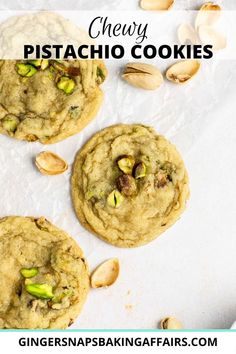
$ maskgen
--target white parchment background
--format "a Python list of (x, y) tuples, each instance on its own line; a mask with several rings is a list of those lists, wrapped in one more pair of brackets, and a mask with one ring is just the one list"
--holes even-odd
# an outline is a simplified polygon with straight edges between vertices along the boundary
[[(73, 328), (155, 328), (162, 316), (175, 315), (184, 322), (185, 328), (228, 328), (236, 317), (235, 282), (236, 268), (234, 259), (236, 250), (235, 189), (232, 189), (235, 184), (235, 137), (236, 95), (235, 91), (236, 61), (223, 61), (211, 63), (205, 63), (200, 72), (188, 85), (180, 87), (167, 82), (156, 92), (147, 92), (130, 87), (119, 78), (123, 63), (107, 62), (109, 76), (103, 87), (105, 97), (103, 106), (98, 116), (83, 132), (60, 143), (50, 146), (43, 146), (38, 143), (19, 142), (0, 135), (0, 164), (1, 168), (0, 181), (0, 216), (11, 215), (23, 215), (44, 216), (69, 233), (78, 241), (87, 256), (91, 269), (104, 260), (114, 256), (120, 258), (121, 270), (119, 281), (107, 290), (92, 290), (82, 314)], [(77, 151), (89, 137), (103, 127), (120, 122), (138, 122), (151, 125), (175, 143), (186, 161), (190, 176), (192, 193), (188, 208), (180, 221), (158, 239), (145, 247), (129, 250), (115, 248), (104, 243), (83, 229), (78, 222), (71, 204), (69, 183), (72, 164)], [(1, 9), (61, 9), (106, 10), (139, 10), (136, 0), (86, 1), (52, 1), (48, 2), (35, 0), (34, 2), (22, 1), (17, 2), (1, 1)], [(70, 163), (70, 168), (65, 174), (52, 177), (42, 176), (35, 168), (33, 162), (35, 155), (46, 148), (63, 156)], [(196, 9), (200, 1), (176, 1), (176, 9)], [(219, 1), (227, 10), (236, 8), (235, 2), (230, 0)], [(158, 67), (164, 71), (170, 62), (157, 62)]]

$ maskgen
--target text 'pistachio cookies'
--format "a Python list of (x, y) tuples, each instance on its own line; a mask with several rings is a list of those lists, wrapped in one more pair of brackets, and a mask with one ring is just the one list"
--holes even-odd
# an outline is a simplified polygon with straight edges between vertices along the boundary
[(101, 105), (103, 94), (99, 86), (105, 79), (106, 75), (106, 69), (102, 61), (94, 60), (57, 61), (53, 60), (31, 60), (27, 62), (7, 60), (0, 62), (0, 133), (6, 134), (20, 140), (34, 141), (38, 140), (42, 143), (47, 144), (58, 142), (82, 130), (96, 115)]
[(87, 263), (81, 250), (72, 238), (63, 231), (53, 225), (43, 217), (38, 219), (23, 217), (8, 217), (0, 219), (0, 282), (2, 290), (0, 294), (0, 328), (43, 328), (65, 328), (71, 324), (80, 312), (85, 301), (89, 288), (89, 279)]
[(96, 134), (88, 141), (78, 154), (75, 160), (72, 178), (72, 194), (75, 210), (80, 221), (87, 229), (109, 243), (122, 247), (131, 247), (140, 246), (151, 241), (163, 232), (177, 220), (185, 208), (186, 201), (189, 195), (188, 176), (183, 162), (175, 147), (162, 136), (156, 134), (152, 128), (140, 125), (116, 125), (107, 128)]

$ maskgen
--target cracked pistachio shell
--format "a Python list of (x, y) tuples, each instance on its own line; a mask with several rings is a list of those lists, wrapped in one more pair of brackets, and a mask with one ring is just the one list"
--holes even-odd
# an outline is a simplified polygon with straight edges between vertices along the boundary
[(199, 37), (202, 43), (206, 45), (211, 45), (213, 46), (213, 50), (220, 50), (225, 48), (227, 44), (227, 41), (225, 36), (219, 32), (214, 29), (213, 27), (205, 25), (203, 25), (199, 27), (198, 30)]
[(200, 67), (200, 62), (196, 60), (187, 60), (185, 61), (181, 61), (173, 65), (168, 69), (166, 73), (166, 77), (168, 80), (178, 84), (183, 84), (187, 82), (194, 77), (197, 73)]
[(90, 281), (91, 281), (91, 287), (94, 288), (98, 288), (112, 286), (110, 285), (114, 284), (118, 277), (119, 273), (119, 261), (117, 258), (113, 258), (106, 261), (97, 267), (93, 273), (92, 273)]
[(189, 43), (194, 45), (199, 43), (199, 39), (197, 34), (194, 28), (190, 25), (186, 23), (182, 24), (181, 24), (178, 29), (178, 34), (177, 32), (179, 42), (184, 45)]
[(117, 161), (118, 166), (120, 170), (126, 174), (132, 174), (132, 171), (135, 163), (135, 159), (130, 155), (122, 155)]
[(163, 319), (162, 319), (160, 323), (160, 328), (163, 329), (169, 330), (174, 329), (183, 329), (182, 323), (177, 319), (173, 317), (168, 317)]
[(203, 4), (199, 10), (195, 21), (195, 27), (197, 30), (199, 26), (204, 25), (211, 25), (215, 24), (218, 20), (221, 14), (221, 7), (217, 4), (212, 2), (208, 2), (208, 3)]
[(107, 201), (108, 205), (114, 208), (118, 208), (121, 204), (123, 201), (123, 197), (119, 191), (117, 190), (113, 190), (108, 196)]
[(174, 0), (141, 0), (140, 3), (140, 7), (145, 10), (157, 10), (155, 11), (164, 10), (168, 10), (173, 6), (174, 2)]
[(45, 175), (55, 175), (60, 174), (64, 172), (68, 169), (68, 165), (66, 161), (59, 156), (52, 152), (48, 151), (43, 151), (36, 156), (35, 163), (40, 172)]
[(133, 86), (140, 88), (142, 88), (148, 90), (154, 90), (158, 88), (163, 82), (163, 77), (160, 71), (154, 66), (150, 64), (140, 63), (128, 63), (125, 67), (122, 77), (126, 81)]

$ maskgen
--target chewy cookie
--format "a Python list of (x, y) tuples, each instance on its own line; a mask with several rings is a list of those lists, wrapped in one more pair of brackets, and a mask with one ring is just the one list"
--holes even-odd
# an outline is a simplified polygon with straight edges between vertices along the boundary
[(34, 141), (38, 140), (42, 143), (47, 144), (58, 142), (82, 130), (96, 115), (101, 105), (103, 94), (99, 86), (105, 79), (106, 75), (106, 69), (102, 61), (94, 60), (57, 61), (53, 60), (33, 60), (26, 62), (7, 60), (0, 62), (0, 133), (5, 134), (20, 140)]
[(81, 250), (72, 238), (42, 217), (38, 219), (26, 217), (7, 217), (0, 219), (0, 253), (1, 257), (0, 268), (0, 282), (2, 289), (0, 296), (0, 328), (21, 328), (42, 329), (51, 328), (60, 329), (69, 326), (80, 312), (85, 301), (89, 288), (89, 279), (87, 263)]
[(178, 219), (185, 208), (186, 201), (189, 195), (188, 176), (183, 162), (175, 147), (162, 136), (158, 135), (152, 128), (140, 125), (125, 125), (121, 124), (109, 127), (94, 135), (85, 145), (78, 154), (75, 160), (72, 178), (72, 196), (76, 213), (81, 223), (90, 231), (96, 234), (105, 241), (120, 247), (131, 247), (140, 246), (151, 241), (172, 225)]

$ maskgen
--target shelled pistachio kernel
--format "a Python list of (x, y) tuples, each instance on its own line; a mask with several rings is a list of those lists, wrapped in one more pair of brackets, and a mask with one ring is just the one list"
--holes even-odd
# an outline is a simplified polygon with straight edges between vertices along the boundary
[(38, 269), (35, 267), (31, 268), (22, 268), (20, 271), (21, 275), (25, 278), (31, 278), (37, 275), (38, 273)]
[(173, 317), (169, 317), (162, 319), (160, 323), (160, 328), (163, 329), (182, 329), (183, 327), (182, 323), (177, 319)]
[(75, 81), (72, 79), (66, 76), (62, 76), (59, 80), (57, 84), (57, 87), (61, 90), (65, 92), (67, 94), (72, 94), (75, 88)]
[(31, 283), (30, 284), (26, 284), (25, 287), (26, 291), (33, 296), (40, 299), (52, 299), (54, 296), (52, 286), (47, 284), (43, 284)]
[(145, 164), (143, 163), (145, 162), (139, 162), (136, 166), (134, 171), (134, 175), (135, 179), (139, 179), (145, 177), (146, 175), (146, 173), (147, 169)]
[(105, 79), (105, 75), (102, 69), (98, 66), (97, 69), (97, 81), (99, 84), (103, 83)]
[(6, 131), (14, 133), (16, 130), (17, 126), (19, 122), (18, 118), (14, 117), (16, 116), (10, 115), (8, 115), (4, 117), (2, 121), (2, 125), (3, 127)]
[(16, 65), (17, 69), (17, 73), (21, 76), (26, 77), (32, 77), (37, 71), (37, 70), (33, 65), (21, 63), (17, 63)]
[(125, 174), (120, 176), (119, 176), (117, 180), (117, 186), (119, 190), (123, 195), (128, 196), (132, 196), (136, 194), (137, 192), (137, 188), (135, 180), (131, 175)]
[(119, 191), (118, 190), (114, 190), (108, 195), (107, 200), (108, 205), (112, 207), (117, 208), (120, 206), (123, 201), (123, 197)]
[(118, 166), (120, 170), (126, 174), (132, 174), (132, 171), (135, 163), (135, 159), (130, 155), (122, 155), (117, 161)]

